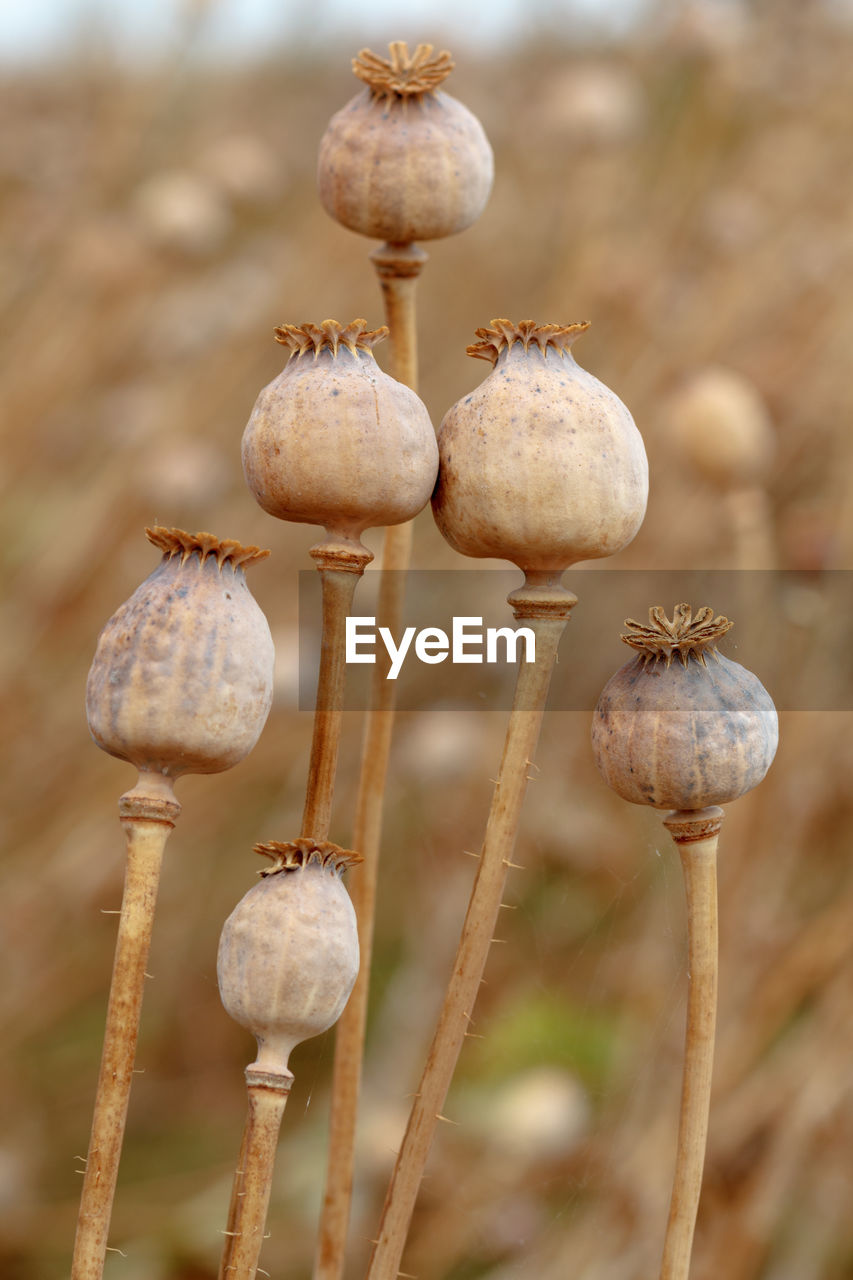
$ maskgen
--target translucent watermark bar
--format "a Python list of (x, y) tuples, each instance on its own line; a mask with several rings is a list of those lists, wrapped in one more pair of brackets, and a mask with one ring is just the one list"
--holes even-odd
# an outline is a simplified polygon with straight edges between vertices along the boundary
[[(591, 711), (610, 675), (636, 655), (619, 640), (627, 618), (646, 622), (650, 606), (661, 605), (670, 617), (675, 605), (686, 601), (695, 611), (707, 604), (735, 624), (719, 645), (720, 653), (752, 670), (771, 693), (778, 710), (853, 710), (853, 571), (613, 570), (583, 568), (565, 572), (562, 583), (579, 597), (561, 644), (547, 705), (554, 710)], [(407, 573), (405, 617), (399, 635), (380, 636), (377, 615), (379, 570), (368, 570), (357, 589), (349, 637), (356, 638), (347, 663), (346, 709), (365, 710), (376, 665), (394, 681), (398, 709), (502, 709), (511, 706), (518, 662), (532, 659), (528, 620), (516, 621), (505, 598), (522, 583), (521, 574), (513, 570), (468, 568), (457, 570), (412, 570)], [(320, 578), (314, 570), (299, 573), (299, 710), (314, 709), (320, 638)]]

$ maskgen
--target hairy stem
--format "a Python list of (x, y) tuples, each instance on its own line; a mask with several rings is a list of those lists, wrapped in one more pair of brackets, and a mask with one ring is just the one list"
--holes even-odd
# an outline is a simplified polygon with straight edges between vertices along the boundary
[(162, 860), (166, 842), (180, 811), (170, 780), (158, 774), (141, 773), (135, 788), (120, 799), (120, 815), (127, 839), (127, 860), (123, 896), (108, 1005), (104, 1042), (72, 1262), (72, 1280), (99, 1280), (102, 1276), (134, 1067), (144, 987)]
[[(361, 961), (358, 979), (336, 1030), (327, 1172), (313, 1280), (342, 1280), (352, 1195), (355, 1140), (369, 990), (376, 893), (385, 789), (393, 729), (396, 685), (387, 679), (389, 658), (377, 655), (371, 686), (371, 701), (366, 720), (352, 844), (366, 859), (351, 880), (351, 895), (358, 922)], [(416, 280), (427, 255), (415, 246), (385, 246), (371, 254), (379, 276), (393, 351), (393, 376), (417, 391)], [(411, 553), (412, 527), (410, 523), (386, 528), (376, 623), (398, 635), (402, 624), (405, 581)]]
[(449, 984), (425, 1067), (387, 1193), (377, 1240), (367, 1274), (369, 1280), (396, 1280), (427, 1157), (474, 1008), (497, 919), (515, 841), (521, 808), (538, 739), (558, 644), (576, 598), (558, 586), (527, 590), (529, 583), (510, 597), (516, 615), (535, 631), (536, 663), (520, 662), (513, 705), (478, 868)]
[(254, 1280), (263, 1243), (280, 1125), (293, 1079), (290, 1073), (279, 1075), (249, 1067), (246, 1071), (248, 1111), (238, 1165), (233, 1186), (229, 1221), (218, 1280)]
[(673, 813), (664, 820), (678, 847), (685, 879), (688, 937), (688, 997), (683, 1078), (674, 1180), (660, 1276), (662, 1280), (688, 1280), (694, 1231), (700, 1196), (707, 1140), (715, 1037), (718, 973), (716, 855), (723, 810), (714, 807), (694, 812), (682, 811)]

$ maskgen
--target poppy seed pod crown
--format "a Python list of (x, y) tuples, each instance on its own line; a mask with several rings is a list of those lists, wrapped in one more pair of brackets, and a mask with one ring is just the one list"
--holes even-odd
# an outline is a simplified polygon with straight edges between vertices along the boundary
[(232, 767), (247, 755), (259, 737), (272, 703), (274, 652), (268, 623), (245, 583), (245, 568), (270, 554), (208, 533), (188, 534), (180, 530), (157, 527), (145, 531), (150, 541), (164, 553), (161, 563), (105, 625), (100, 635), (87, 683), (87, 717), (92, 736), (102, 749), (147, 771), (177, 777), (184, 773), (213, 773)]
[(280, 519), (323, 526), (331, 533), (356, 542), (366, 528), (402, 523), (414, 517), (429, 502), (439, 461), (434, 431), (426, 407), (412, 390), (383, 372), (376, 363), (371, 348), (389, 332), (385, 327), (370, 332), (361, 318), (344, 327), (334, 320), (278, 327), (275, 337), (291, 354), (283, 372), (260, 392), (243, 436), (242, 457), (247, 484), (264, 510)]
[(492, 369), (480, 386), (457, 402), (445, 416), (439, 430), (440, 472), (432, 503), (437, 525), (448, 542), (464, 555), (509, 559), (524, 570), (559, 571), (578, 561), (611, 555), (631, 541), (643, 520), (648, 492), (648, 467), (642, 439), (627, 408), (611, 390), (576, 364), (570, 348), (588, 326), (585, 322), (566, 326), (497, 320), (476, 332), (480, 341), (468, 348), (468, 355), (490, 361)]
[(328, 213), (350, 230), (396, 244), (443, 237), (462, 231), (477, 219), (487, 201), (493, 182), (493, 154), (481, 125), (468, 109), (438, 88), (455, 65), (447, 52), (432, 57), (432, 45), (419, 45), (411, 56), (404, 42), (393, 42), (388, 61), (364, 49), (353, 62), (353, 71), (367, 86), (333, 117), (321, 142), (318, 167), (318, 186), (321, 202)]
[(757, 785), (765, 776), (778, 746), (778, 719), (771, 697), (754, 674), (717, 652), (717, 642), (733, 624), (706, 606), (694, 615), (688, 604), (679, 604), (669, 620), (661, 607), (651, 608), (647, 625), (628, 620), (622, 640), (637, 651), (637, 657), (620, 669), (605, 686), (593, 715), (592, 744), (596, 763), (606, 782), (624, 799), (662, 809), (697, 810), (730, 802)]
[(229, 1015), (256, 1035), (258, 1046), (257, 1069), (285, 1073), (290, 1052), (299, 1042), (325, 1031), (339, 1018), (357, 976), (359, 959), (357, 928), (353, 907), (341, 879), (344, 869), (361, 861), (361, 856), (332, 844), (301, 837), (293, 842), (271, 842), (254, 846), (257, 851), (272, 860), (272, 866), (261, 872), (261, 881), (248, 891), (226, 921), (220, 940), (217, 967), (221, 999)]

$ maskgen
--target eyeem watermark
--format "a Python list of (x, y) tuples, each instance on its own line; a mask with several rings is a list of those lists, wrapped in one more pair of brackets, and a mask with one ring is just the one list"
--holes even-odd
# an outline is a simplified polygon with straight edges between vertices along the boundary
[[(666, 606), (667, 616), (682, 600), (696, 609), (706, 604), (735, 622), (720, 644), (721, 652), (755, 672), (781, 710), (853, 713), (853, 570), (797, 571), (607, 569), (567, 573), (567, 583), (580, 598), (560, 647), (549, 690), (550, 710), (591, 713), (605, 685), (620, 665), (635, 659), (620, 639), (627, 617), (644, 622), (652, 605)], [(368, 569), (359, 586), (356, 609), (365, 616), (352, 618), (346, 632), (346, 709), (361, 712), (372, 705), (372, 678), (390, 668), (397, 707), (401, 711), (509, 709), (514, 704), (517, 664), (534, 660), (534, 637), (524, 634), (531, 621), (513, 617), (505, 601), (519, 585), (519, 570), (472, 566), (458, 569), (387, 571), (402, 576), (406, 594), (406, 620), (383, 636), (378, 623), (388, 625), (378, 604), (381, 574)], [(322, 578), (313, 567), (299, 573), (298, 705), (302, 711), (315, 709), (321, 640)], [(285, 638), (278, 646), (280, 678), (286, 678), (290, 650)]]
[(453, 664), (514, 663), (519, 660), (519, 645), (523, 643), (523, 660), (528, 663), (535, 662), (535, 633), (531, 628), (489, 627), (484, 629), (482, 616), (453, 616), (451, 634), (438, 627), (426, 627), (419, 630), (413, 626), (406, 627), (398, 645), (388, 627), (376, 627), (376, 618), (369, 616), (350, 616), (346, 620), (345, 659), (348, 664), (376, 664), (378, 643), (384, 646), (391, 663), (386, 679), (396, 680), (412, 647), (416, 658), (423, 663), (430, 665), (441, 664), (449, 658)]

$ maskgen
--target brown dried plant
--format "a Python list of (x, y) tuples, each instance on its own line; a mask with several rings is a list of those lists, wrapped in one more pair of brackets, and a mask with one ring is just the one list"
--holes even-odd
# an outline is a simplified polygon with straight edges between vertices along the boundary
[[(774, 426), (775, 456), (761, 476), (778, 579), (781, 627), (764, 652), (784, 709), (781, 751), (764, 784), (728, 809), (719, 866), (721, 979), (712, 1121), (693, 1263), (696, 1274), (751, 1280), (767, 1272), (842, 1280), (853, 1241), (846, 1207), (853, 1125), (850, 1090), (852, 897), (847, 597), (825, 614), (853, 554), (852, 386), (845, 359), (853, 318), (846, 280), (853, 173), (847, 108), (851, 34), (823, 5), (744, 8), (733, 25), (703, 5), (591, 51), (568, 43), (531, 8), (519, 43), (466, 59), (448, 83), (483, 118), (501, 174), (481, 222), (436, 249), (418, 299), (421, 395), (438, 414), (470, 387), (463, 347), (486, 314), (593, 317), (588, 362), (645, 424), (655, 486), (641, 534), (620, 565), (661, 570), (734, 565), (729, 501), (679, 461), (665, 428), (672, 391), (709, 366), (738, 372), (756, 389)], [(281, 363), (257, 335), (285, 318), (314, 317), (325, 280), (335, 294), (321, 314), (365, 314), (358, 246), (316, 208), (312, 127), (348, 96), (346, 60), (296, 41), (278, 57), (220, 68), (188, 58), (118, 64), (103, 43), (70, 42), (50, 65), (3, 66), (3, 97), (14, 125), (0, 139), (4, 265), (0, 375), (4, 552), (0, 904), (2, 1063), (0, 1067), (0, 1273), (63, 1280), (68, 1258), (101, 1043), (103, 978), (111, 962), (125, 857), (108, 820), (117, 767), (90, 743), (79, 709), (94, 635), (117, 603), (149, 570), (138, 529), (165, 519), (191, 530), (215, 526), (267, 547), (271, 522), (247, 497), (234, 463), (234, 424)], [(467, 1039), (439, 1140), (410, 1235), (405, 1270), (431, 1277), (466, 1268), (551, 1280), (604, 1270), (616, 1280), (654, 1275), (670, 1189), (683, 1039), (676, 993), (686, 990), (681, 879), (659, 820), (609, 794), (592, 765), (579, 712), (549, 711), (515, 860), (538, 869), (514, 874), (479, 1001), (478, 1039)], [(296, 595), (278, 584), (303, 566), (312, 532), (294, 525), (276, 542), (274, 571), (251, 571), (279, 651), (276, 705), (248, 768), (183, 783), (182, 856), (165, 862), (145, 998), (146, 1010), (110, 1243), (152, 1274), (215, 1276), (242, 1104), (243, 1034), (223, 1014), (210, 973), (220, 925), (243, 891), (245, 831), (299, 830), (311, 717), (295, 711)], [(398, 715), (379, 908), (350, 1258), (362, 1272), (398, 1134), (393, 1100), (418, 1078), (425, 1012), (450, 964), (485, 804), (486, 760), (500, 760), (501, 714), (473, 709)], [(296, 1160), (276, 1184), (265, 1266), (281, 1278), (311, 1272), (331, 1047), (305, 1044), (287, 1120)], [(539, 1138), (518, 1154), (528, 1111), (519, 1098), (535, 1059), (577, 1099), (562, 1149)], [(414, 547), (423, 568), (448, 569), (456, 562), (428, 521), (417, 521)], [(738, 620), (734, 654), (749, 665), (749, 613), (703, 585), (702, 594)], [(341, 801), (356, 788), (354, 730), (345, 716), (339, 783)], [(623, 612), (642, 618), (643, 597), (600, 622), (615, 646)], [(196, 195), (176, 225), (173, 174)], [(501, 1102), (501, 1132), (484, 1121)]]

